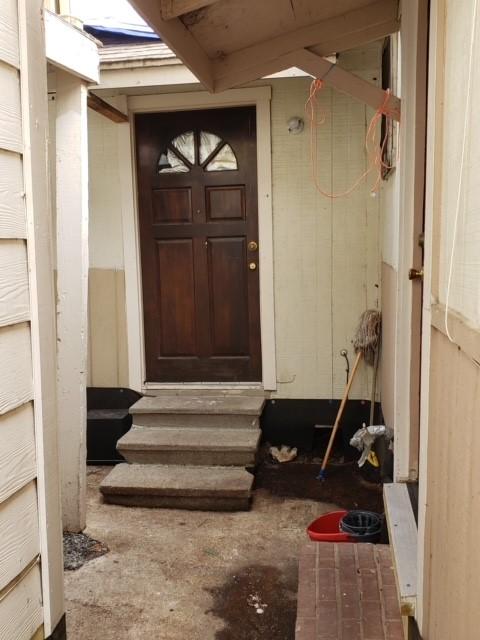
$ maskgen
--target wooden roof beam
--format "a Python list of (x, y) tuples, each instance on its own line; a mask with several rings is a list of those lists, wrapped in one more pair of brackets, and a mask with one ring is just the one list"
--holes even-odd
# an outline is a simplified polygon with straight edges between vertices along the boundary
[(88, 93), (87, 103), (88, 107), (107, 118), (116, 123), (128, 122), (129, 120), (128, 116), (98, 96), (90, 92)]
[[(313, 77), (322, 79), (326, 85), (345, 93), (376, 110), (382, 106), (385, 100), (385, 94), (382, 89), (346, 70), (337, 64), (332, 62), (305, 49), (300, 50), (287, 54), (275, 60), (260, 64), (253, 68), (245, 70), (237, 75), (234, 86), (239, 86), (287, 68), (296, 67), (304, 71)], [(400, 120), (401, 102), (398, 97), (391, 95), (388, 107), (394, 120)], [(215, 90), (221, 90), (227, 87), (223, 87), (220, 80), (215, 86)], [(229, 83), (228, 87), (233, 86)]]
[(214, 84), (211, 61), (195, 39), (178, 17), (167, 20), (163, 18), (161, 5), (159, 0), (130, 0), (131, 4), (156, 33), (160, 34), (163, 40), (177, 55), (207, 89), (213, 91)]
[[(328, 85), (368, 105), (376, 110), (383, 106), (385, 99), (385, 94), (384, 90), (346, 70), (337, 64), (333, 63), (305, 49), (294, 53), (292, 57), (295, 61), (295, 66), (315, 77), (323, 80), (327, 86)], [(388, 104), (389, 113), (394, 120), (400, 121), (401, 104), (401, 100), (392, 94)]]
[[(238, 85), (237, 77), (248, 70), (258, 68), (289, 53), (310, 47), (315, 48), (315, 52), (325, 55), (356, 47), (383, 37), (399, 30), (398, 7), (397, 0), (378, 0), (366, 6), (329, 19), (296, 30), (232, 53), (224, 58), (213, 61), (213, 72), (216, 91)], [(286, 68), (278, 66), (274, 71)], [(257, 78), (262, 76), (258, 73)]]
[(169, 20), (204, 7), (211, 5), (219, 1), (220, 0), (160, 0), (162, 17), (165, 20)]

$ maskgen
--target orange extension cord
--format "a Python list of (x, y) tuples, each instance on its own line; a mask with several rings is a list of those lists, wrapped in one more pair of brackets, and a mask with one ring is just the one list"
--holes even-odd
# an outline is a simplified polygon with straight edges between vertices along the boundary
[(318, 192), (328, 198), (335, 199), (347, 196), (355, 190), (359, 185), (374, 170), (376, 174), (376, 179), (370, 193), (374, 193), (378, 191), (382, 175), (382, 169), (392, 168), (383, 161), (383, 153), (387, 137), (378, 145), (377, 140), (377, 126), (382, 116), (392, 117), (392, 111), (389, 107), (391, 91), (386, 89), (383, 103), (377, 110), (372, 118), (367, 131), (365, 143), (368, 160), (367, 168), (349, 189), (341, 193), (327, 193), (319, 184), (317, 166), (317, 126), (325, 122), (325, 115), (318, 121), (317, 116), (317, 94), (324, 86), (324, 82), (320, 79), (314, 79), (310, 86), (309, 96), (305, 105), (305, 109), (310, 125), (310, 144), (312, 179)]

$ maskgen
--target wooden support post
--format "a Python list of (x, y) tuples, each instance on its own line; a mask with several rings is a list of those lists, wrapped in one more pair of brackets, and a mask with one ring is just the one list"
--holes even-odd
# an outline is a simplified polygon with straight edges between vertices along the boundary
[[(47, 167), (47, 137), (48, 129), (47, 76), (43, 22), (42, 17), (43, 0), (22, 0), (17, 4), (21, 60), (20, 80), (21, 84), (23, 146), (23, 172), (29, 270), (30, 318), (34, 388), (34, 410), (37, 476), (36, 480), (39, 520), (42, 592), (43, 626), (45, 637), (50, 637), (64, 614), (63, 568), (62, 545), (56, 392), (55, 333), (55, 299), (52, 274), (53, 267), (51, 213)], [(20, 458), (29, 458), (26, 448)], [(23, 537), (23, 531), (11, 533)], [(22, 606), (25, 616), (27, 610)]]
[(56, 224), (57, 248), (57, 373), (59, 440), (62, 487), (63, 526), (65, 530), (80, 531), (86, 526), (86, 381), (87, 377), (88, 321), (87, 306), (88, 300), (88, 154), (87, 88), (83, 81), (72, 75), (59, 70), (57, 74), (56, 119), (56, 194), (57, 216)]

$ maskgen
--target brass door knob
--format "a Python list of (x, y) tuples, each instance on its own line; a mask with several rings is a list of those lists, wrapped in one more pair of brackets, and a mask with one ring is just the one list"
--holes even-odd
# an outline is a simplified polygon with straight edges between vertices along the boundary
[(258, 246), (257, 242), (253, 241), (252, 241), (248, 243), (248, 247), (249, 251), (253, 252), (258, 250)]
[(410, 268), (412, 269), (409, 269), (408, 276), (409, 280), (412, 280), (423, 279), (424, 274), (423, 269), (419, 270), (414, 268)]
[(254, 262), (250, 262), (249, 264), (249, 268), (252, 272), (253, 271), (257, 269), (257, 264)]

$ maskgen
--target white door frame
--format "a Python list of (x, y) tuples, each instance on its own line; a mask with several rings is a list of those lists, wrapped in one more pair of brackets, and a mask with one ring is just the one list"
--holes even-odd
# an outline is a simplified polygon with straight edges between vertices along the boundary
[[(118, 107), (128, 111), (130, 122), (118, 125), (119, 168), (121, 185), (122, 217), (125, 267), (127, 325), (129, 368), (129, 387), (142, 392), (154, 389), (177, 388), (262, 388), (269, 391), (276, 390), (275, 328), (274, 317), (273, 228), (272, 204), (271, 145), (271, 129), (270, 114), (271, 86), (229, 90), (217, 95), (202, 91), (182, 93), (122, 97), (123, 104), (117, 103)], [(178, 383), (168, 384), (146, 383), (145, 351), (143, 329), (143, 311), (139, 232), (138, 225), (138, 208), (133, 117), (135, 113), (189, 110), (251, 105), (256, 107), (257, 141), (258, 216), (260, 279), (260, 318), (262, 365), (262, 384), (202, 383), (197, 385)]]

